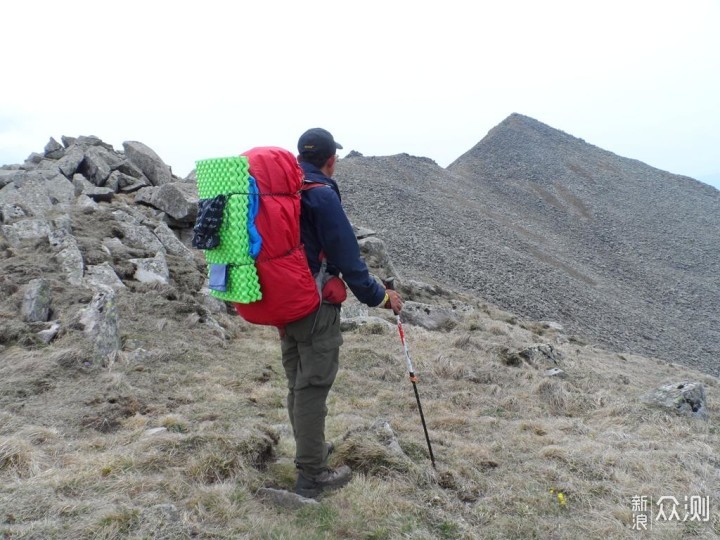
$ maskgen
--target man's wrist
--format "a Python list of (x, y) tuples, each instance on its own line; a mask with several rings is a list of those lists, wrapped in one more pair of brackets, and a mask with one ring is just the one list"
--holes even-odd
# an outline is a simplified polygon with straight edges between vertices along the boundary
[(385, 294), (382, 300), (376, 307), (383, 308), (387, 307), (388, 302), (389, 304), (390, 297), (389, 299), (389, 295), (386, 291)]

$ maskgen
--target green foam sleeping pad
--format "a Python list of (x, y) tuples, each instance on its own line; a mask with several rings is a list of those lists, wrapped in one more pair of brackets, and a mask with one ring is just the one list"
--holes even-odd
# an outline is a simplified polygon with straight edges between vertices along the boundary
[(210, 199), (222, 194), (227, 195), (222, 224), (219, 231), (220, 244), (216, 248), (203, 251), (208, 264), (228, 264), (226, 292), (211, 290), (210, 295), (223, 300), (241, 303), (249, 303), (257, 301), (262, 298), (255, 262), (249, 253), (250, 247), (247, 223), (249, 206), (249, 164), (247, 158), (242, 156), (229, 157), (200, 160), (196, 162), (196, 170), (199, 199)]

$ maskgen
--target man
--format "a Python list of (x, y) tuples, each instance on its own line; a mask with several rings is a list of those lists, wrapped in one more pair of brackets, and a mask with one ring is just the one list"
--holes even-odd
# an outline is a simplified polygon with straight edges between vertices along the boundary
[[(288, 379), (288, 411), (296, 443), (296, 464), (298, 471), (295, 492), (307, 497), (315, 497), (323, 491), (340, 487), (351, 480), (351, 470), (346, 465), (334, 470), (328, 467), (328, 456), (333, 450), (333, 443), (326, 442), (324, 431), (327, 412), (326, 401), (339, 367), (339, 348), (343, 341), (340, 329), (340, 306), (345, 290), (342, 285), (342, 294), (325, 289), (324, 300), (317, 311), (285, 326), (281, 344), (283, 365)], [(298, 140), (298, 161), (305, 174), (305, 188), (302, 192), (301, 211), (301, 237), (312, 273), (317, 276), (326, 272), (331, 276), (341, 276), (358, 300), (370, 306), (391, 309), (396, 313), (401, 312), (403, 301), (394, 290), (386, 290), (370, 276), (367, 266), (360, 256), (359, 247), (350, 223), (342, 207), (338, 185), (332, 178), (337, 160), (336, 150), (342, 148), (328, 131), (315, 127), (305, 132)], [(328, 283), (339, 284), (336, 278)]]

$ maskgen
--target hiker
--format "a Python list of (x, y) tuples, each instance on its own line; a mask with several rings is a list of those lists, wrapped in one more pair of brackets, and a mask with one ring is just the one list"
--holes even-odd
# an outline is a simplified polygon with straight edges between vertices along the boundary
[(340, 304), (346, 297), (345, 286), (336, 276), (340, 275), (357, 299), (369, 306), (391, 309), (397, 314), (402, 310), (403, 300), (396, 291), (386, 289), (373, 279), (360, 255), (359, 247), (351, 225), (341, 205), (341, 199), (337, 183), (332, 178), (337, 160), (336, 150), (342, 148), (328, 131), (314, 127), (302, 134), (298, 142), (298, 160), (305, 177), (302, 193), (300, 226), (301, 236), (311, 271), (321, 283), (327, 282), (323, 289), (323, 301), (317, 311), (299, 320), (287, 324), (281, 332), (282, 361), (288, 380), (288, 410), (296, 444), (296, 464), (298, 471), (295, 492), (303, 496), (315, 497), (325, 490), (341, 487), (351, 480), (351, 469), (345, 465), (337, 469), (328, 468), (328, 457), (334, 446), (325, 440), (326, 400), (337, 373), (339, 364), (339, 350), (343, 340), (340, 329)]

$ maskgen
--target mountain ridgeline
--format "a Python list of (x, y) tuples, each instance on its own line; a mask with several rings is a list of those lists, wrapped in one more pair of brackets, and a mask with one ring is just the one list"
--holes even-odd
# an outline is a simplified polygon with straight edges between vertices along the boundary
[(690, 178), (675, 175), (601, 149), (530, 118), (515, 113), (491, 130), (479, 143), (444, 170), (430, 159), (408, 156), (364, 157), (354, 152), (339, 162), (336, 174), (344, 196), (343, 202), (353, 222), (377, 228), (403, 277), (432, 278), (477, 293), (504, 308), (527, 318), (558, 321), (577, 334), (619, 351), (631, 351), (689, 365), (717, 375), (720, 370), (720, 191)]

